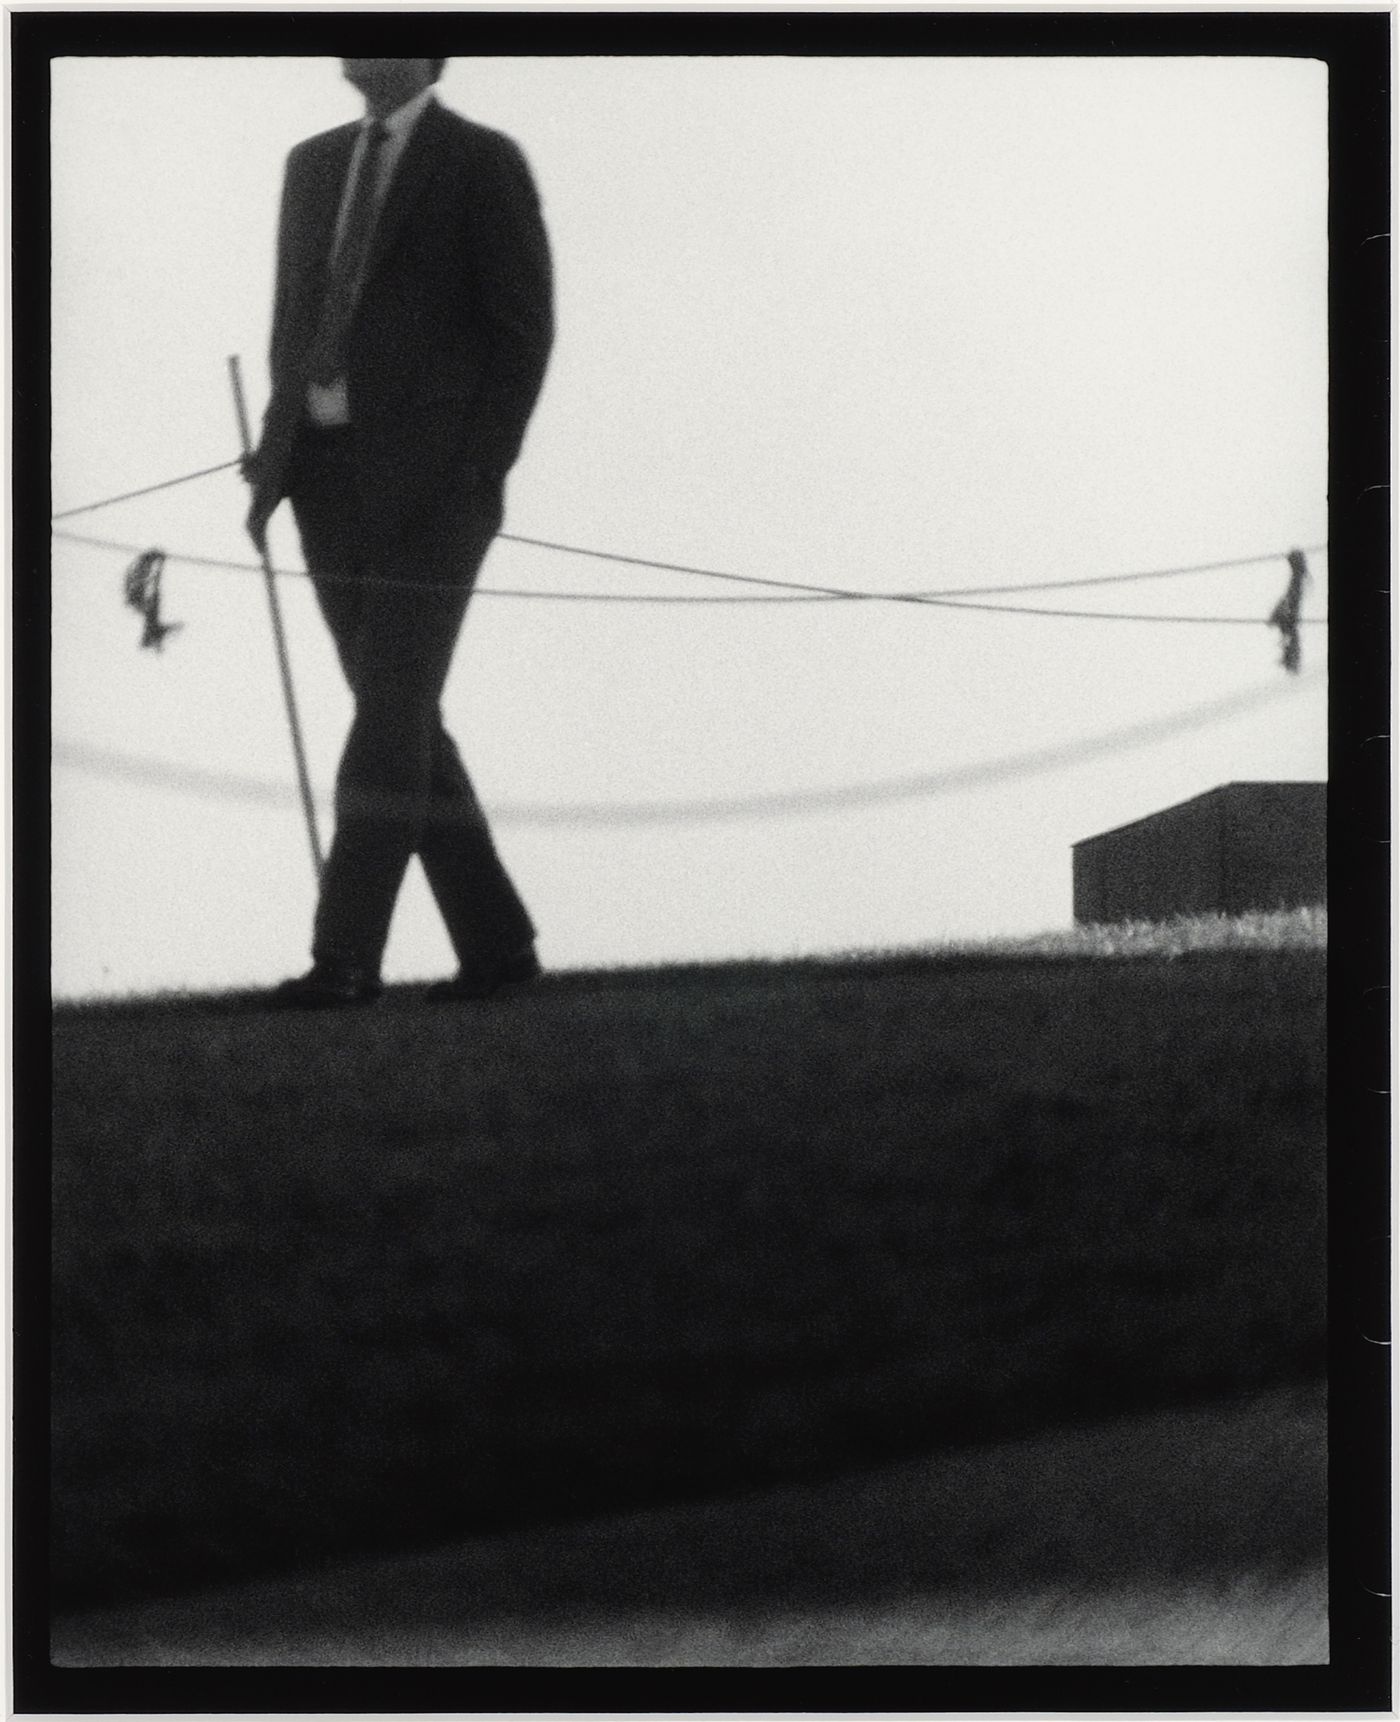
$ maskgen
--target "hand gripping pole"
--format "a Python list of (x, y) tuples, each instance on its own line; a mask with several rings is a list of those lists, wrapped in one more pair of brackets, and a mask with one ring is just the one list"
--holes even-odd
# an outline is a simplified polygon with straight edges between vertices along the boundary
[[(265, 541), (257, 546), (264, 576), (296, 768), (315, 874), (319, 881), (324, 863), (317, 828), (310, 784), (294, 693), (289, 658), (272, 564)], [(235, 407), (245, 459), (252, 453), (252, 448), (238, 355), (233, 355), (228, 362)]]

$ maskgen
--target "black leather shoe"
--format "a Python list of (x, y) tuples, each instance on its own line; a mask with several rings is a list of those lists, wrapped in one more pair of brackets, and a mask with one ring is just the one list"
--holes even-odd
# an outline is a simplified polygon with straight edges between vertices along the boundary
[(485, 1000), (504, 992), (516, 989), (538, 978), (544, 972), (533, 947), (530, 947), (490, 968), (463, 969), (452, 979), (434, 983), (427, 988), (426, 995), (430, 1000), (448, 1002), (454, 1001)]
[(381, 994), (382, 986), (377, 976), (355, 965), (335, 962), (316, 962), (307, 974), (284, 981), (272, 992), (270, 1001), (275, 1008), (314, 1009), (340, 1008), (371, 1003)]

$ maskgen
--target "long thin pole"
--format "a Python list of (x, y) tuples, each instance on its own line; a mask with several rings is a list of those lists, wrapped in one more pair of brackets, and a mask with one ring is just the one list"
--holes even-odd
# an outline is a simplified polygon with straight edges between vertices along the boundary
[[(269, 605), (272, 626), (298, 779), (315, 874), (319, 881), (324, 863), (316, 822), (309, 777), (295, 699), (289, 658), (272, 563), (265, 543), (258, 546)], [(253, 452), (238, 355), (232, 355), (228, 361), (235, 408), (245, 458)]]

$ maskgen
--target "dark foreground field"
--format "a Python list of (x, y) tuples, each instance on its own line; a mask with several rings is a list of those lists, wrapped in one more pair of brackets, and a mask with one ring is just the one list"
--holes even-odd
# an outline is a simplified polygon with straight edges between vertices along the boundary
[(1329, 1660), (1324, 1536), (1325, 1404), (1316, 1388), (1286, 1386), (1183, 1409), (1166, 1408), (722, 1496), (461, 1539), (431, 1551), (357, 1559), (165, 1599), (66, 1614), (53, 1623), (52, 1660), (70, 1667), (842, 1666), (855, 1664), (992, 1665), (1294, 1665)]
[[(376, 1010), (328, 1017), (270, 1017), (237, 997), (59, 1011), (55, 1031), (53, 1572), (62, 1608), (157, 1594), (522, 1525), (778, 1483), (1135, 1411), (1229, 1399), (1320, 1376), (1323, 1357), (1323, 968), (1318, 930), (1304, 919), (1264, 937), (1100, 943), (1080, 957), (926, 957), (561, 979), (496, 1008), (429, 1007), (407, 988)], [(1249, 1557), (1304, 1568), (1320, 1556), (1320, 1509), (1280, 1515), (1278, 1547)]]

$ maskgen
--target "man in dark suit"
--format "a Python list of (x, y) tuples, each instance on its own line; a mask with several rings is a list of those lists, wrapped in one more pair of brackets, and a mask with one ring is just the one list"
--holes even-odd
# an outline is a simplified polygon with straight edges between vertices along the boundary
[(299, 1008), (366, 1004), (380, 992), (379, 969), (395, 901), (412, 854), (418, 853), (459, 961), (457, 976), (430, 989), (439, 998), (481, 998), (539, 973), (530, 918), (502, 865), (457, 750), (443, 727), (438, 703), (478, 568), (502, 521), (504, 485), (541, 386), (553, 334), (551, 260), (536, 193), (524, 158), (513, 141), (439, 106), (433, 94), (444, 60), (347, 59), (343, 73), (366, 100), (366, 119), (307, 139), (289, 155), (282, 198), (271, 353), (271, 395), (259, 448), (246, 467), (254, 491), (247, 529), (261, 549), (272, 510), (289, 498), (313, 582), (356, 705), (337, 780), (335, 836), (321, 877), (309, 973), (281, 984), (274, 1002)]

